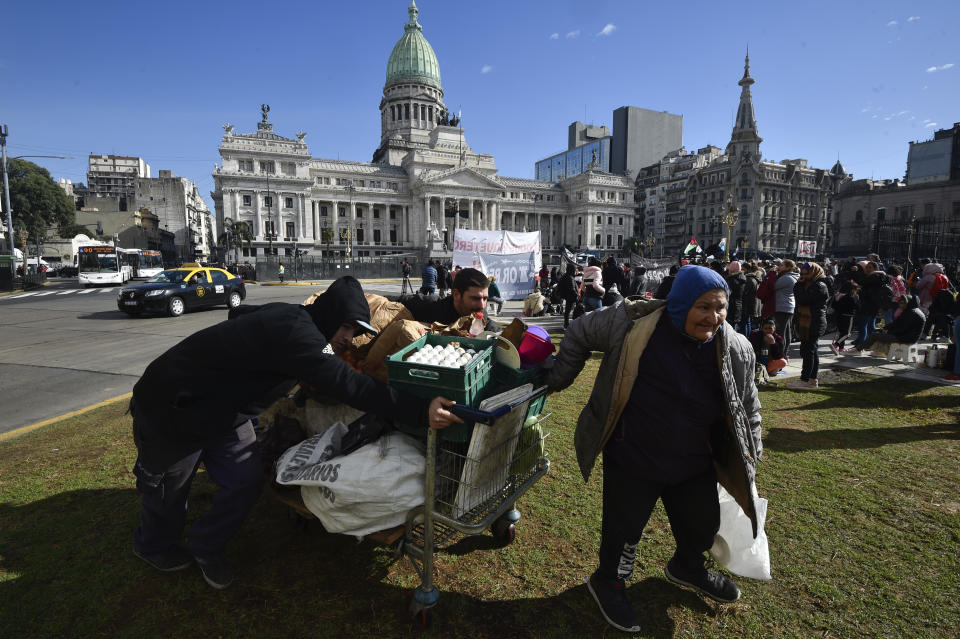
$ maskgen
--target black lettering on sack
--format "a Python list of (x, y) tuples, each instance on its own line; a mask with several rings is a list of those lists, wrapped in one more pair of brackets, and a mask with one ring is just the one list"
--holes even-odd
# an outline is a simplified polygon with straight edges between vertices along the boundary
[(333, 466), (330, 481), (332, 483), (337, 481), (338, 477), (338, 471), (341, 465), (342, 464), (337, 464)]

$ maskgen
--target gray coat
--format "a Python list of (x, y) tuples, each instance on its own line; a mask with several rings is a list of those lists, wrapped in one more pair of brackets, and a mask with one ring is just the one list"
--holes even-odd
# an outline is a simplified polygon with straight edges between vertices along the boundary
[(799, 274), (795, 272), (787, 272), (789, 273), (779, 275), (774, 285), (775, 297), (775, 312), (793, 313), (795, 309), (794, 287), (799, 278)]
[[(641, 356), (666, 306), (665, 300), (628, 301), (592, 312), (571, 323), (560, 345), (560, 349), (547, 381), (551, 391), (559, 391), (573, 383), (593, 351), (601, 351), (603, 356), (589, 401), (580, 414), (575, 434), (575, 446), (579, 465), (584, 479), (588, 479), (596, 460), (618, 423), (634, 385)], [(760, 405), (754, 380), (755, 357), (753, 348), (745, 337), (736, 333), (729, 324), (724, 323), (715, 338), (726, 406), (725, 417), (729, 437), (737, 445), (727, 446), (726, 457), (714, 459), (718, 480), (737, 501), (752, 520), (756, 531), (756, 514), (751, 488), (755, 478), (756, 462), (762, 454)]]

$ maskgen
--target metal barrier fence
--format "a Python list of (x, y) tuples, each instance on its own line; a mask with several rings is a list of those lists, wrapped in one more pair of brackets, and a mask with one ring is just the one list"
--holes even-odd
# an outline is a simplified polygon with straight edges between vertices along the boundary
[[(284, 270), (283, 281), (304, 281), (331, 280), (346, 275), (352, 275), (358, 279), (399, 278), (403, 275), (400, 257), (355, 258), (351, 261), (311, 257), (290, 257), (259, 258), (255, 264), (256, 281), (265, 282), (280, 281), (279, 267), (282, 263)], [(422, 267), (413, 262), (413, 258), (408, 258), (411, 268), (411, 276), (418, 277)]]

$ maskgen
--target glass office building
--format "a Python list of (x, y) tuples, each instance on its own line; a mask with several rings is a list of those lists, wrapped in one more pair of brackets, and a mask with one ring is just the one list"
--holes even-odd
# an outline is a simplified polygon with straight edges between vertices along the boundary
[(590, 168), (591, 163), (595, 162), (598, 170), (609, 172), (610, 168), (610, 151), (611, 137), (604, 137), (567, 151), (560, 153), (537, 162), (535, 166), (536, 179), (545, 181), (558, 182), (576, 176)]

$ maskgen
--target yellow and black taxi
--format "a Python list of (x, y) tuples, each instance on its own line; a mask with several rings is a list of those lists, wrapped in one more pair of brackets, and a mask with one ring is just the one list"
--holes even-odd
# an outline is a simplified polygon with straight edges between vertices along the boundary
[(241, 278), (222, 269), (202, 266), (196, 263), (188, 263), (177, 268), (163, 271), (141, 284), (122, 288), (118, 293), (117, 301), (118, 309), (131, 315), (138, 315), (142, 313), (165, 313), (174, 317), (182, 315), (186, 310), (223, 304), (230, 308), (238, 307), (246, 295), (244, 282)]

